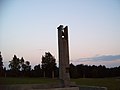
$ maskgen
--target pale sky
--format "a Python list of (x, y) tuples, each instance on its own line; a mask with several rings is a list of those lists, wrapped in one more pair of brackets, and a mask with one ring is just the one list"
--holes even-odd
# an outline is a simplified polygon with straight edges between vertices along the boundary
[[(108, 67), (120, 66), (120, 57), (116, 59), (117, 58), (103, 61), (107, 58), (103, 58), (103, 60), (99, 60), (95, 59), (95, 60), (90, 59), (91, 58), (101, 57), (105, 56), (109, 57), (113, 56), (114, 57), (118, 57), (120, 54), (120, 1), (118, 0), (1, 0), (0, 3), (0, 51), (2, 52), (3, 60), (4, 64), (8, 63), (12, 58), (14, 54), (18, 56), (19, 58), (24, 57), (24, 59), (30, 61), (32, 65), (40, 64), (41, 60), (41, 56), (44, 55), (44, 52), (47, 51), (51, 52), (53, 56), (57, 59), (57, 63), (58, 61), (58, 51), (57, 46), (58, 48), (57, 39), (57, 27), (62, 24), (62, 25), (66, 26), (67, 25), (69, 29), (69, 34), (70, 62), (71, 62), (75, 64), (101, 65), (99, 64), (105, 65)], [(85, 61), (83, 60), (85, 59), (89, 59), (89, 60)]]

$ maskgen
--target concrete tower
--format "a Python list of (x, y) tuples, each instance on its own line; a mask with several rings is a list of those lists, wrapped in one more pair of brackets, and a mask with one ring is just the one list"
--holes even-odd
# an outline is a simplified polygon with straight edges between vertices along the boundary
[(58, 45), (59, 59), (59, 79), (61, 80), (64, 87), (68, 87), (70, 85), (70, 81), (69, 68), (69, 51), (68, 36), (68, 29), (67, 25), (64, 29), (63, 26), (64, 25), (60, 25), (57, 29), (58, 29)]

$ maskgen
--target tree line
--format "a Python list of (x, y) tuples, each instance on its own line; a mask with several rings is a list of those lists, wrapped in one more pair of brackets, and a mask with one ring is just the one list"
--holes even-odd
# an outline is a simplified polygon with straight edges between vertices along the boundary
[[(49, 52), (45, 52), (45, 55), (42, 56), (42, 60), (41, 65), (39, 63), (37, 66), (36, 64), (32, 70), (31, 66), (30, 61), (25, 61), (23, 57), (19, 58), (15, 55), (13, 56), (12, 60), (9, 61), (9, 69), (6, 69), (3, 64), (3, 58), (1, 54), (1, 51), (0, 54), (0, 77), (45, 77), (54, 78), (54, 77), (58, 78), (59, 76), (59, 67), (57, 67), (56, 62), (56, 60), (54, 56)], [(71, 62), (69, 70), (70, 74), (70, 77), (73, 78), (96, 78), (113, 77), (120, 77), (120, 66), (118, 67), (110, 68), (106, 68), (106, 66), (102, 65), (97, 66), (93, 65), (85, 65), (83, 64), (73, 65)]]

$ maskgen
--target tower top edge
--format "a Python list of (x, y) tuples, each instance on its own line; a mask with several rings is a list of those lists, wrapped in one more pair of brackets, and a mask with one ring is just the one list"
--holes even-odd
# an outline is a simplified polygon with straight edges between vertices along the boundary
[(59, 25), (61, 26), (57, 27), (58, 30), (63, 30), (63, 25)]
[[(57, 27), (58, 30), (64, 30), (64, 26), (63, 25), (59, 25), (61, 26)], [(65, 26), (65, 28), (68, 28), (68, 26)]]

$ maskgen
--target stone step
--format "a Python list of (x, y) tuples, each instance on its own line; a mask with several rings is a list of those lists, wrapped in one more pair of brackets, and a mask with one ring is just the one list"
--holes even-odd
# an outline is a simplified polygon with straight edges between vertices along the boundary
[(107, 88), (106, 87), (92, 86), (80, 86), (80, 85), (72, 87), (67, 87), (63, 88), (57, 87), (60, 85), (52, 85), (52, 83), (50, 88), (50, 85), (46, 84), (48, 85), (33, 84), (22, 84), (20, 85), (0, 85), (0, 90), (107, 90)]
[(32, 90), (79, 90), (79, 87), (66, 87), (64, 88), (57, 88), (45, 89), (29, 89)]

